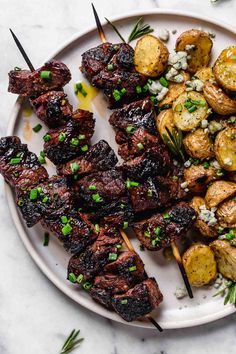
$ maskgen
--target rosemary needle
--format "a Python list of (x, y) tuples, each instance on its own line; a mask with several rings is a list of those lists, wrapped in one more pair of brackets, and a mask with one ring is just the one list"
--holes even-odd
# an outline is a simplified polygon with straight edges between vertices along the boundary
[(182, 142), (183, 138), (182, 137), (182, 133), (179, 129), (177, 130), (174, 128), (172, 128), (172, 133), (166, 126), (166, 130), (168, 134), (163, 134), (162, 136), (164, 141), (170, 150), (175, 156), (179, 156), (183, 161), (184, 162), (185, 160), (183, 150)]
[(83, 341), (84, 338), (77, 339), (78, 336), (80, 332), (80, 330), (76, 331), (74, 328), (73, 330), (68, 337), (63, 345), (62, 350), (61, 348), (60, 354), (68, 354), (72, 352), (73, 350), (77, 348), (79, 343)]
[(126, 43), (125, 39), (123, 37), (115, 25), (109, 20), (105, 17), (105, 18), (107, 22), (113, 29), (115, 31), (122, 41), (122, 42)]
[(228, 303), (233, 304), (236, 308), (236, 282), (230, 281), (229, 280), (226, 284), (226, 286), (221, 290), (212, 296), (214, 297), (220, 295), (224, 295), (227, 290), (227, 293), (224, 300), (224, 305), (226, 305)]

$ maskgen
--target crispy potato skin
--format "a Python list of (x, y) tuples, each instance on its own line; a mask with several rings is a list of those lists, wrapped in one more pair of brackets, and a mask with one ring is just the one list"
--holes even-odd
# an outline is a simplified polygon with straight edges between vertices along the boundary
[(188, 71), (193, 74), (197, 72), (202, 67), (208, 66), (210, 59), (211, 55), (211, 51), (213, 44), (211, 39), (208, 33), (196, 29), (192, 29), (184, 32), (179, 36), (176, 42), (176, 51), (185, 51), (186, 45), (195, 45), (195, 48), (187, 52), (191, 55), (191, 59), (189, 60)]
[(209, 82), (205, 82), (204, 89), (203, 87), (203, 92), (204, 96), (208, 103), (215, 112), (221, 115), (226, 115), (235, 114), (236, 112), (236, 101), (232, 99), (218, 86)]
[(225, 240), (214, 240), (210, 245), (210, 246), (213, 251), (215, 255), (216, 260), (219, 272), (225, 277), (234, 281), (236, 281), (236, 247), (231, 246), (229, 242)]
[(184, 178), (187, 183), (188, 183), (188, 187), (190, 191), (197, 194), (201, 194), (205, 192), (207, 188), (207, 184), (213, 180), (218, 178), (215, 168), (211, 166), (207, 169), (202, 165), (192, 165), (188, 168), (184, 168)]
[(159, 107), (162, 107), (163, 105), (172, 104), (174, 100), (176, 100), (178, 96), (184, 92), (185, 92), (186, 87), (185, 84), (186, 81), (190, 80), (190, 74), (184, 71), (181, 71), (180, 74), (184, 77), (184, 81), (181, 83), (169, 82), (169, 86), (168, 87), (169, 91), (168, 92), (162, 101), (159, 102)]
[[(209, 108), (207, 102), (205, 100), (204, 96), (197, 92), (193, 91), (189, 92), (185, 92), (183, 93), (173, 102), (174, 120), (175, 125), (181, 130), (184, 131), (190, 131), (193, 129), (197, 128), (201, 121), (207, 118), (209, 114), (208, 109)], [(195, 112), (190, 113), (184, 105), (186, 101), (188, 98), (194, 100), (201, 101), (205, 101), (206, 103), (204, 106), (198, 106), (198, 107)]]
[(135, 48), (134, 59), (134, 63), (136, 70), (140, 73), (149, 77), (156, 77), (163, 73), (167, 66), (169, 53), (167, 48), (163, 42), (158, 38), (152, 35), (146, 35), (139, 39)]
[(173, 110), (171, 109), (166, 109), (168, 110), (164, 110), (159, 113), (156, 118), (156, 123), (157, 129), (162, 138), (163, 138), (163, 134), (169, 135), (168, 134), (166, 130), (166, 127), (169, 128), (170, 132), (174, 127), (173, 114)]
[(228, 228), (233, 229), (231, 228), (236, 228), (236, 201), (233, 199), (235, 198), (231, 198), (221, 203), (223, 204), (220, 204), (217, 210), (216, 215), (219, 223), (221, 227)]
[(231, 182), (222, 180), (218, 181), (216, 181), (212, 183), (212, 184), (207, 190), (205, 197), (205, 201), (208, 207), (211, 208), (215, 207), (226, 199), (232, 195), (236, 193), (236, 183)]
[(183, 258), (183, 264), (189, 280), (190, 284), (196, 287), (200, 287), (208, 284), (212, 282), (216, 278), (217, 272), (217, 268), (216, 263), (213, 252), (209, 246), (202, 244), (195, 244), (188, 249), (184, 254), (182, 260)]
[(236, 92), (236, 58), (235, 60), (236, 52), (236, 46), (230, 46), (222, 51), (216, 61), (213, 67), (213, 72), (216, 80), (221, 87), (227, 91), (234, 93)]
[[(198, 217), (197, 218), (194, 225), (194, 226), (202, 235), (209, 238), (216, 237), (218, 236), (217, 230), (218, 226), (217, 225), (213, 226), (210, 226), (205, 222)], [(204, 205), (206, 204), (204, 198), (198, 196), (194, 196), (190, 204), (191, 207), (196, 211), (199, 216), (200, 213), (200, 206)]]
[(199, 128), (193, 132), (188, 133), (183, 140), (183, 144), (186, 151), (191, 157), (196, 158), (202, 160), (209, 158), (211, 158), (215, 155), (214, 152), (214, 147), (212, 141), (211, 141), (207, 132), (204, 132), (204, 129), (200, 128)]
[(219, 132), (216, 137), (214, 145), (215, 154), (217, 159), (219, 163), (225, 170), (230, 171), (236, 171), (236, 128), (234, 127), (227, 127), (227, 128)]
[(211, 67), (204, 67), (200, 69), (194, 74), (194, 76), (203, 81), (207, 81), (212, 79), (212, 80), (216, 79), (214, 77), (213, 71)]

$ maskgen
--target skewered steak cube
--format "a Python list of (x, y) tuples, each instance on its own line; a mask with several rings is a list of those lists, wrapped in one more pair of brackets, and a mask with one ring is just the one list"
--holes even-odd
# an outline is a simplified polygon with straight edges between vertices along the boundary
[(125, 278), (130, 286), (133, 286), (147, 278), (147, 275), (144, 268), (144, 265), (141, 259), (137, 253), (130, 251), (123, 251), (119, 256), (117, 260), (111, 263), (106, 265), (104, 268), (104, 272), (109, 273), (116, 274)]
[(56, 213), (56, 211), (54, 215), (49, 215), (42, 220), (42, 224), (47, 227), (50, 231), (56, 235), (61, 242), (63, 242), (65, 249), (69, 252), (74, 253), (81, 252), (88, 246), (94, 242), (97, 237), (97, 234), (91, 230), (91, 229), (80, 217), (76, 210), (72, 209), (73, 210), (68, 210), (66, 214)]
[(68, 267), (68, 276), (72, 273), (77, 277), (82, 274), (84, 280), (91, 280), (102, 271), (105, 265), (113, 260), (117, 258), (118, 249), (116, 246), (122, 244), (122, 239), (118, 231), (114, 229), (106, 230), (108, 229), (101, 229), (100, 233), (97, 239), (93, 244), (86, 249), (84, 253), (75, 255), (70, 259)]
[(57, 176), (53, 176), (45, 182), (42, 183), (26, 191), (19, 192), (17, 196), (17, 203), (20, 209), (22, 215), (25, 220), (28, 227), (31, 227), (41, 220), (41, 219), (50, 215), (50, 218), (57, 218), (63, 215), (66, 215), (68, 211), (72, 208), (73, 200), (71, 193), (68, 187), (66, 178), (62, 178)]
[(154, 251), (160, 250), (164, 247), (169, 246), (171, 242), (176, 240), (185, 235), (192, 225), (196, 216), (196, 212), (185, 202), (181, 202), (174, 206), (169, 210), (162, 214), (156, 214), (149, 218), (139, 222), (134, 223), (133, 228), (135, 232), (137, 237), (143, 246), (148, 249)]
[(31, 187), (44, 181), (48, 178), (48, 174), (46, 170), (39, 162), (37, 156), (33, 153), (29, 151), (26, 144), (22, 144), (20, 139), (15, 136), (10, 136), (8, 137), (4, 137), (0, 139), (0, 172), (4, 178), (11, 186), (17, 190), (25, 190)]
[(117, 294), (121, 294), (127, 292), (129, 289), (129, 285), (127, 281), (124, 277), (111, 274), (107, 274), (105, 275), (97, 276), (94, 280), (93, 285), (91, 289), (90, 294), (94, 300), (109, 308), (112, 308), (111, 303), (112, 297)]
[(49, 130), (47, 134), (44, 137), (45, 142), (44, 145), (44, 150), (46, 155), (55, 165), (64, 163), (75, 158), (88, 150), (88, 146), (87, 145), (94, 132), (95, 121), (91, 112), (79, 109), (73, 113), (73, 117), (69, 121), (67, 124), (62, 127), (57, 128)]
[(152, 101), (148, 98), (137, 101), (129, 104), (120, 109), (116, 109), (112, 114), (109, 119), (110, 124), (116, 129), (122, 130), (128, 134), (132, 134), (136, 129), (141, 127), (148, 131), (149, 133), (156, 134), (157, 130), (156, 129), (156, 121), (155, 123), (156, 116), (154, 108)]
[(31, 100), (31, 104), (33, 107), (38, 118), (45, 122), (46, 125), (50, 128), (55, 128), (64, 125), (68, 121), (72, 114), (72, 107), (69, 103), (66, 94), (62, 91), (50, 91), (36, 98)]
[(148, 279), (137, 285), (133, 288), (129, 290), (123, 295), (115, 295), (112, 299), (112, 304), (115, 311), (126, 321), (130, 322), (137, 319), (149, 314), (152, 310), (156, 309), (163, 300), (163, 296), (159, 289), (158, 285), (153, 277)]
[(69, 82), (71, 78), (71, 74), (67, 66), (63, 63), (55, 60), (51, 60), (46, 63), (40, 68), (32, 72), (28, 70), (14, 70), (10, 71), (9, 76), (9, 84), (8, 91), (19, 95), (31, 97), (38, 96), (49, 91), (54, 90), (60, 89), (64, 86)]
[(83, 156), (77, 158), (63, 165), (57, 166), (57, 170), (59, 174), (67, 176), (75, 174), (79, 176), (99, 171), (103, 171), (108, 170), (112, 168), (117, 164), (118, 160), (113, 150), (106, 141), (100, 140), (97, 144), (93, 145), (87, 153)]
[(107, 171), (97, 172), (84, 177), (76, 182), (72, 187), (73, 192), (76, 200), (81, 201), (89, 208), (95, 208), (96, 210), (102, 206), (112, 201), (126, 196), (126, 192), (125, 183), (122, 176), (122, 172), (115, 169)]

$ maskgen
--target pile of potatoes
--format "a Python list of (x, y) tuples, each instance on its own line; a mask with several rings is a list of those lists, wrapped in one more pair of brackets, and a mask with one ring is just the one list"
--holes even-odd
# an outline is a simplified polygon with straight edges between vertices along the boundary
[[(186, 250), (183, 256), (183, 263), (190, 282), (194, 286), (201, 286), (211, 283), (216, 277), (218, 271), (226, 278), (236, 281), (236, 219), (236, 118), (231, 116), (236, 114), (236, 46), (230, 46), (222, 51), (213, 65), (209, 66), (213, 43), (208, 33), (198, 30), (192, 29), (181, 34), (177, 40), (175, 48), (176, 52), (185, 51), (186, 45), (191, 48), (187, 70), (181, 71), (184, 81), (180, 83), (169, 82), (169, 91), (162, 101), (158, 103), (158, 108), (165, 108), (165, 105), (170, 105), (168, 109), (161, 110), (156, 119), (157, 129), (162, 137), (167, 134), (167, 127), (170, 131), (174, 128), (182, 131), (183, 137), (183, 147), (188, 160), (192, 162), (189, 167), (184, 167), (184, 176), (186, 184), (192, 196), (191, 205), (196, 211), (198, 216), (194, 226), (201, 237), (205, 237), (205, 243), (196, 243)], [(151, 78), (157, 78), (164, 75), (168, 69), (168, 50), (165, 44), (158, 38), (150, 34), (141, 38), (136, 44), (134, 60), (137, 71)], [(201, 206), (214, 211), (217, 222), (213, 225), (201, 219)], [(203, 89), (196, 91), (187, 90), (186, 81), (197, 79), (203, 81)], [(191, 112), (185, 102), (198, 102), (196, 109)], [(221, 234), (235, 235), (234, 244), (227, 238), (220, 239)]]

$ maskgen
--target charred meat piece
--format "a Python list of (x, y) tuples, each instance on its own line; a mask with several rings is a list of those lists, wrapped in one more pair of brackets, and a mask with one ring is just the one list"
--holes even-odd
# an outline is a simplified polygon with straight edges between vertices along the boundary
[(36, 97), (49, 91), (54, 90), (60, 89), (64, 86), (69, 82), (71, 78), (71, 74), (67, 66), (63, 63), (55, 60), (52, 60), (44, 64), (45, 65), (40, 68), (32, 72), (28, 70), (14, 70), (10, 71), (9, 76), (9, 84), (8, 91), (12, 93), (18, 94), (24, 96), (32, 97)]
[(74, 253), (81, 252), (87, 247), (93, 243), (97, 237), (97, 235), (81, 218), (76, 210), (72, 209), (73, 210), (69, 210), (63, 214), (59, 212), (57, 214), (56, 212), (52, 215), (45, 216), (42, 220), (43, 226), (47, 227), (51, 232), (55, 234), (60, 241), (63, 242), (65, 249), (69, 252)]
[(37, 156), (33, 153), (29, 151), (26, 144), (22, 144), (20, 139), (15, 136), (10, 136), (8, 137), (4, 137), (0, 139), (0, 172), (4, 178), (11, 186), (17, 190), (26, 190), (31, 187), (44, 181), (48, 179), (48, 174), (46, 170), (39, 162)]
[(46, 125), (50, 128), (55, 128), (66, 124), (72, 114), (72, 107), (69, 103), (66, 94), (62, 91), (50, 91), (36, 98), (31, 100), (31, 104), (33, 107), (38, 118), (45, 122)]
[(148, 98), (137, 101), (129, 104), (120, 109), (116, 109), (112, 114), (109, 119), (110, 124), (116, 129), (118, 129), (128, 134), (132, 134), (136, 129), (141, 127), (148, 131), (149, 133), (156, 134), (157, 130), (156, 129), (156, 121), (155, 123), (156, 116), (154, 108), (152, 101)]
[(112, 299), (112, 304), (115, 311), (126, 321), (130, 322), (138, 319), (146, 315), (159, 306), (163, 299), (163, 296), (159, 289), (158, 285), (153, 277), (148, 279), (137, 285), (133, 288), (129, 290), (123, 295), (115, 295)]
[[(118, 160), (113, 150), (106, 141), (102, 140), (97, 143), (98, 144), (93, 145), (87, 153), (83, 156), (77, 158), (63, 165), (57, 166), (57, 170), (60, 175), (70, 176), (75, 174), (78, 176), (83, 176), (83, 175), (99, 171), (103, 171), (108, 170), (112, 168), (117, 164)], [(78, 167), (75, 169), (74, 166)]]
[(103, 43), (96, 47), (88, 50), (86, 52), (82, 54), (82, 63), (81, 70), (88, 80), (92, 83), (92, 78), (96, 75), (103, 69), (105, 68), (115, 53), (117, 52), (118, 46), (115, 46), (111, 43)]
[(70, 259), (68, 267), (68, 276), (72, 273), (77, 277), (82, 274), (84, 280), (92, 280), (96, 275), (100, 274), (106, 264), (112, 261), (117, 258), (118, 249), (117, 246), (122, 244), (122, 239), (118, 231), (114, 229), (101, 229), (100, 233), (96, 241), (91, 246), (86, 249), (84, 253), (75, 255)]
[(114, 295), (126, 293), (129, 289), (129, 285), (127, 281), (124, 277), (111, 274), (107, 274), (105, 275), (97, 276), (94, 280), (93, 285), (90, 291), (90, 294), (94, 300), (107, 307), (108, 308), (112, 308), (111, 303), (112, 298)]
[(85, 207), (90, 208), (95, 208), (96, 210), (102, 206), (112, 201), (126, 196), (126, 192), (125, 183), (122, 176), (122, 172), (115, 169), (112, 170), (93, 173), (89, 175), (84, 177), (76, 182), (72, 187), (72, 191), (75, 195), (75, 199), (79, 202), (85, 203)]
[(163, 214), (156, 214), (149, 218), (139, 222), (134, 223), (133, 227), (137, 237), (143, 246), (148, 249), (154, 251), (160, 250), (164, 247), (169, 246), (171, 242), (176, 240), (185, 235), (192, 225), (196, 216), (196, 212), (185, 202), (180, 202), (180, 203), (172, 207)]
[(67, 124), (62, 127), (57, 128), (49, 130), (47, 134), (44, 137), (45, 142), (44, 145), (44, 150), (47, 157), (56, 165), (60, 164), (65, 163), (79, 156), (88, 150), (88, 143), (94, 132), (95, 121), (91, 112), (83, 110), (78, 110), (73, 113), (73, 117), (69, 121)]
[(123, 251), (119, 256), (116, 261), (106, 265), (104, 268), (104, 272), (109, 273), (115, 274), (123, 277), (126, 279), (130, 287), (142, 281), (147, 278), (147, 275), (144, 269), (144, 265), (141, 259), (137, 253), (130, 251)]
[(149, 133), (148, 131), (143, 128), (138, 128), (133, 134), (127, 135), (128, 134), (121, 132), (123, 131), (118, 131), (116, 135), (116, 141), (119, 146), (118, 153), (124, 160), (128, 160), (141, 155), (147, 150), (151, 148), (156, 147), (163, 144), (160, 137)]
[(22, 215), (25, 220), (28, 227), (31, 227), (41, 220), (41, 219), (50, 215), (50, 218), (55, 219), (59, 218), (63, 215), (66, 215), (68, 211), (72, 209), (73, 202), (72, 197), (70, 191), (68, 187), (66, 178), (59, 177), (57, 176), (53, 176), (45, 182), (41, 183), (36, 186), (25, 191), (22, 191), (17, 194), (17, 203), (20, 209)]

